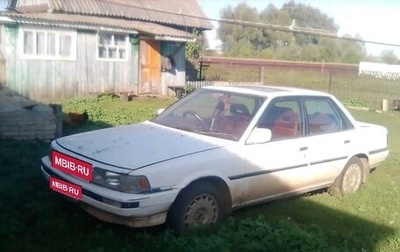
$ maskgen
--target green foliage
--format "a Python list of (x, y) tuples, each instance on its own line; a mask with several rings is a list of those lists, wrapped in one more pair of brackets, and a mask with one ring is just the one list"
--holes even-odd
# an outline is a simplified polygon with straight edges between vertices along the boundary
[[(266, 29), (257, 28), (245, 25), (234, 25), (221, 23), (217, 31), (219, 37), (223, 39), (223, 49), (228, 55), (240, 57), (249, 57), (254, 55), (254, 51), (261, 51), (269, 47), (271, 43), (271, 40)], [(229, 7), (222, 11), (222, 18), (233, 20), (241, 20), (255, 22), (259, 21), (257, 9), (248, 7), (245, 3), (241, 3), (233, 10)]]
[(197, 59), (203, 55), (204, 49), (206, 46), (206, 41), (204, 37), (203, 33), (197, 30), (194, 30), (192, 33), (193, 37), (197, 39), (193, 42), (187, 42), (185, 45), (185, 53), (186, 57), (189, 61), (193, 61)]
[[(334, 22), (335, 21), (319, 10), (308, 5), (302, 4), (297, 4), (293, 1), (284, 4), (280, 9), (270, 4), (263, 10), (259, 12), (245, 3), (240, 3), (235, 7), (228, 6), (221, 11), (221, 18), (230, 20), (241, 21), (245, 21), (239, 24), (225, 23), (221, 23), (217, 30), (217, 34), (222, 43), (222, 49), (225, 55), (231, 57), (244, 57), (289, 60), (316, 61), (351, 63), (357, 63), (366, 56), (363, 43), (353, 41), (351, 37), (347, 36), (348, 40), (335, 39), (321, 36), (316, 33), (312, 34), (311, 29), (315, 31), (322, 31), (326, 33), (336, 34), (339, 28)], [(301, 31), (302, 27), (306, 32), (290, 32), (289, 27), (296, 28)]]
[(400, 61), (397, 56), (393, 50), (386, 50), (382, 52), (381, 57), (381, 58), (384, 63), (391, 64), (400, 64)]
[(358, 100), (350, 99), (351, 100), (346, 100), (342, 102), (347, 106), (358, 108), (366, 108), (367, 106), (368, 105)]
[(62, 102), (63, 112), (67, 113), (70, 112), (80, 112), (87, 111), (89, 117), (89, 121), (81, 127), (77, 129), (75, 128), (66, 128), (65, 133), (67, 134), (78, 131), (84, 131), (93, 130), (106, 127), (123, 125), (140, 122), (153, 117), (157, 114), (157, 109), (164, 108), (177, 99), (175, 98), (133, 97), (131, 102), (125, 101), (126, 102), (120, 100), (119, 96), (112, 94), (100, 94), (102, 95), (79, 99), (68, 100)]
[[(211, 228), (206, 228), (190, 232), (177, 236), (168, 230), (160, 236), (161, 243), (150, 245), (146, 248), (153, 251), (159, 250), (166, 251), (180, 251), (184, 252), (197, 251), (286, 251), (342, 251), (347, 249), (343, 244), (334, 245), (330, 244), (323, 231), (316, 226), (306, 230), (295, 223), (288, 221), (269, 222), (263, 214), (252, 218), (237, 220), (233, 217), (228, 218), (225, 222), (217, 227)], [(151, 244), (151, 238), (148, 234), (144, 234), (140, 239), (149, 239), (148, 244)]]
[(185, 92), (188, 93), (193, 92), (196, 88), (196, 86), (195, 85), (187, 84), (185, 87)]

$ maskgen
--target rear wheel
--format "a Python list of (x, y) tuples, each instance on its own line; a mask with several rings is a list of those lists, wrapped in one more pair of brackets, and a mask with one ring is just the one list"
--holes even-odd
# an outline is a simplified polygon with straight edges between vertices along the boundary
[(213, 184), (206, 182), (193, 184), (184, 189), (172, 206), (168, 214), (168, 226), (178, 232), (180, 232), (186, 229), (193, 229), (200, 226), (215, 223), (223, 218), (225, 212), (223, 200), (221, 195)]
[(348, 162), (340, 175), (336, 179), (332, 185), (329, 189), (330, 193), (336, 194), (343, 195), (352, 193), (358, 190), (361, 186), (363, 182), (363, 174), (364, 170), (363, 165), (361, 161), (358, 157), (352, 157)]

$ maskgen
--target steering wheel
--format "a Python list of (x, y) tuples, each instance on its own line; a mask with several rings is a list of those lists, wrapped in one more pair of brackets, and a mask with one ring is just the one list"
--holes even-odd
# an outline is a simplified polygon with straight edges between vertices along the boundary
[(198, 121), (202, 123), (203, 127), (205, 124), (204, 119), (196, 112), (192, 110), (187, 110), (183, 113), (183, 117), (186, 117), (188, 115), (192, 116), (198, 120)]

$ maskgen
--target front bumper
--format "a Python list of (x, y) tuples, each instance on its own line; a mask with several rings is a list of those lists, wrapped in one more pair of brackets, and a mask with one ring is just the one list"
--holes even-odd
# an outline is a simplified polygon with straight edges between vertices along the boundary
[(145, 227), (158, 225), (165, 222), (168, 210), (178, 194), (177, 190), (171, 190), (153, 193), (139, 194), (131, 194), (116, 191), (87, 182), (52, 168), (48, 155), (42, 159), (42, 164), (41, 169), (44, 176), (49, 181), (51, 176), (82, 187), (82, 200), (77, 200), (67, 197), (77, 203), (90, 214), (101, 220), (113, 223), (121, 224), (133, 227)]

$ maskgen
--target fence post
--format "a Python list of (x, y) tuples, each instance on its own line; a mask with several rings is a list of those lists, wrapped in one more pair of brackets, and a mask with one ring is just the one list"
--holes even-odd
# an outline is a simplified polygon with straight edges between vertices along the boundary
[(387, 99), (383, 99), (382, 102), (382, 110), (383, 112), (387, 112), (389, 107), (388, 104), (388, 100)]
[(260, 80), (259, 80), (262, 85), (264, 85), (264, 80), (263, 82), (264, 78), (264, 66), (261, 66), (260, 69)]

